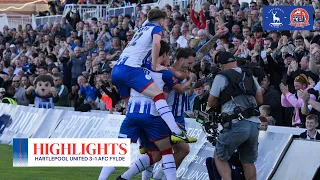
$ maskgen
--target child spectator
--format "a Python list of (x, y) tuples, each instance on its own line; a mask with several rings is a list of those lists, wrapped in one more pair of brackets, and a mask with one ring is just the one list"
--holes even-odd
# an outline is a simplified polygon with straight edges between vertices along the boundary
[(267, 131), (268, 127), (268, 121), (266, 117), (262, 116), (259, 117), (260, 121), (260, 130), (263, 131)]
[(320, 134), (316, 129), (316, 128), (318, 125), (318, 116), (313, 114), (311, 114), (307, 116), (306, 121), (306, 126), (307, 130), (304, 132), (300, 134), (300, 138), (306, 139), (309, 140), (320, 140)]
[(275, 125), (276, 121), (272, 116), (270, 116), (271, 111), (271, 107), (268, 105), (263, 105), (259, 107), (260, 115), (266, 118), (268, 123), (268, 125)]

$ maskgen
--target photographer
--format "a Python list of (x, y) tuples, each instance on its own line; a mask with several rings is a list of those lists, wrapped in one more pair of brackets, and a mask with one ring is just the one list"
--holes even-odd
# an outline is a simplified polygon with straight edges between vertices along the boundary
[(217, 56), (217, 61), (221, 66), (222, 71), (215, 77), (210, 93), (208, 101), (208, 106), (212, 108), (221, 108), (221, 124), (224, 128), (218, 136), (214, 158), (219, 173), (224, 180), (232, 180), (231, 171), (228, 162), (235, 150), (238, 149), (240, 156), (240, 160), (243, 166), (246, 179), (256, 179), (256, 169), (254, 163), (257, 158), (258, 149), (259, 123), (258, 115), (255, 110), (256, 107), (263, 102), (263, 88), (260, 87), (257, 81), (250, 72), (242, 69), (237, 66), (237, 62), (232, 54), (228, 52), (222, 52)]

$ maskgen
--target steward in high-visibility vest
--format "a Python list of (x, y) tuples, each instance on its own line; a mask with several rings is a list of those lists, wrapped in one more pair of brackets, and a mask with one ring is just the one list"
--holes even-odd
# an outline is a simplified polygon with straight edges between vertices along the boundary
[(2, 98), (1, 102), (3, 103), (7, 103), (17, 105), (17, 103), (14, 99), (7, 97), (3, 97), (5, 98)]

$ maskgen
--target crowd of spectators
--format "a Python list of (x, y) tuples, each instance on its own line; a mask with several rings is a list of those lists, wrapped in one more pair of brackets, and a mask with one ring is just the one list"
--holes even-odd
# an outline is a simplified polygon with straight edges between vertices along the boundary
[[(187, 9), (182, 9), (178, 6), (165, 5), (163, 9), (167, 14), (164, 26), (164, 35), (163, 39), (171, 44), (170, 57), (171, 64), (175, 59), (175, 52), (177, 48), (190, 47), (196, 52), (203, 50), (205, 44), (214, 41), (207, 51), (194, 66), (191, 72), (194, 82), (188, 90), (188, 94), (191, 108), (186, 114), (192, 118), (192, 110), (204, 110), (207, 105), (208, 94), (214, 77), (220, 69), (215, 62), (215, 57), (218, 51), (228, 51), (233, 53), (242, 67), (250, 69), (264, 90), (264, 104), (260, 108), (261, 115), (266, 117), (269, 125), (306, 127), (306, 116), (311, 113), (316, 115), (320, 109), (319, 98), (320, 84), (319, 80), (320, 68), (320, 8), (318, 0), (308, 1), (299, 1), (285, 0), (279, 1), (267, 0), (241, 4), (236, 0), (221, 0), (219, 4), (204, 2), (199, 12), (195, 10), (196, 5), (192, 0), (189, 4)], [(79, 111), (102, 110), (125, 113), (125, 107), (110, 79), (110, 74), (114, 64), (125, 47), (134, 35), (135, 31), (146, 20), (149, 9), (147, 5), (144, 12), (140, 6), (136, 6), (136, 16), (125, 15), (103, 18), (92, 17), (87, 19), (81, 19), (78, 13), (69, 13), (61, 21), (34, 28), (30, 25), (20, 26), (16, 29), (10, 29), (6, 25), (0, 35), (0, 98), (14, 97), (19, 105), (28, 105), (34, 103), (26, 99), (25, 92), (38, 75), (48, 74), (53, 76), (56, 89), (60, 97), (57, 106), (70, 106)], [(314, 31), (262, 31), (262, 10), (264, 5), (299, 5), (301, 4), (314, 6)], [(80, 1), (80, 3), (104, 3), (108, 1)], [(124, 1), (110, 1), (115, 5)], [(71, 1), (66, 1), (72, 3), (79, 3)]]

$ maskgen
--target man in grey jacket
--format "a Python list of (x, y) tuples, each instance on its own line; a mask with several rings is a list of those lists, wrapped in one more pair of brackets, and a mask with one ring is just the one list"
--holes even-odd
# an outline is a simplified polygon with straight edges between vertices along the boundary
[(81, 55), (81, 51), (79, 47), (76, 47), (74, 50), (74, 54), (73, 52), (70, 62), (69, 60), (69, 64), (71, 67), (71, 71), (72, 77), (71, 82), (71, 86), (77, 85), (77, 79), (81, 74), (82, 76), (82, 72), (85, 71), (85, 65), (87, 54), (88, 53), (82, 53)]
[(26, 90), (22, 87), (21, 86), (21, 77), (19, 76), (14, 76), (12, 82), (12, 87), (15, 88), (15, 92), (14, 97), (16, 100), (18, 105), (22, 105), (27, 106), (31, 103), (30, 102), (27, 98), (25, 92)]

